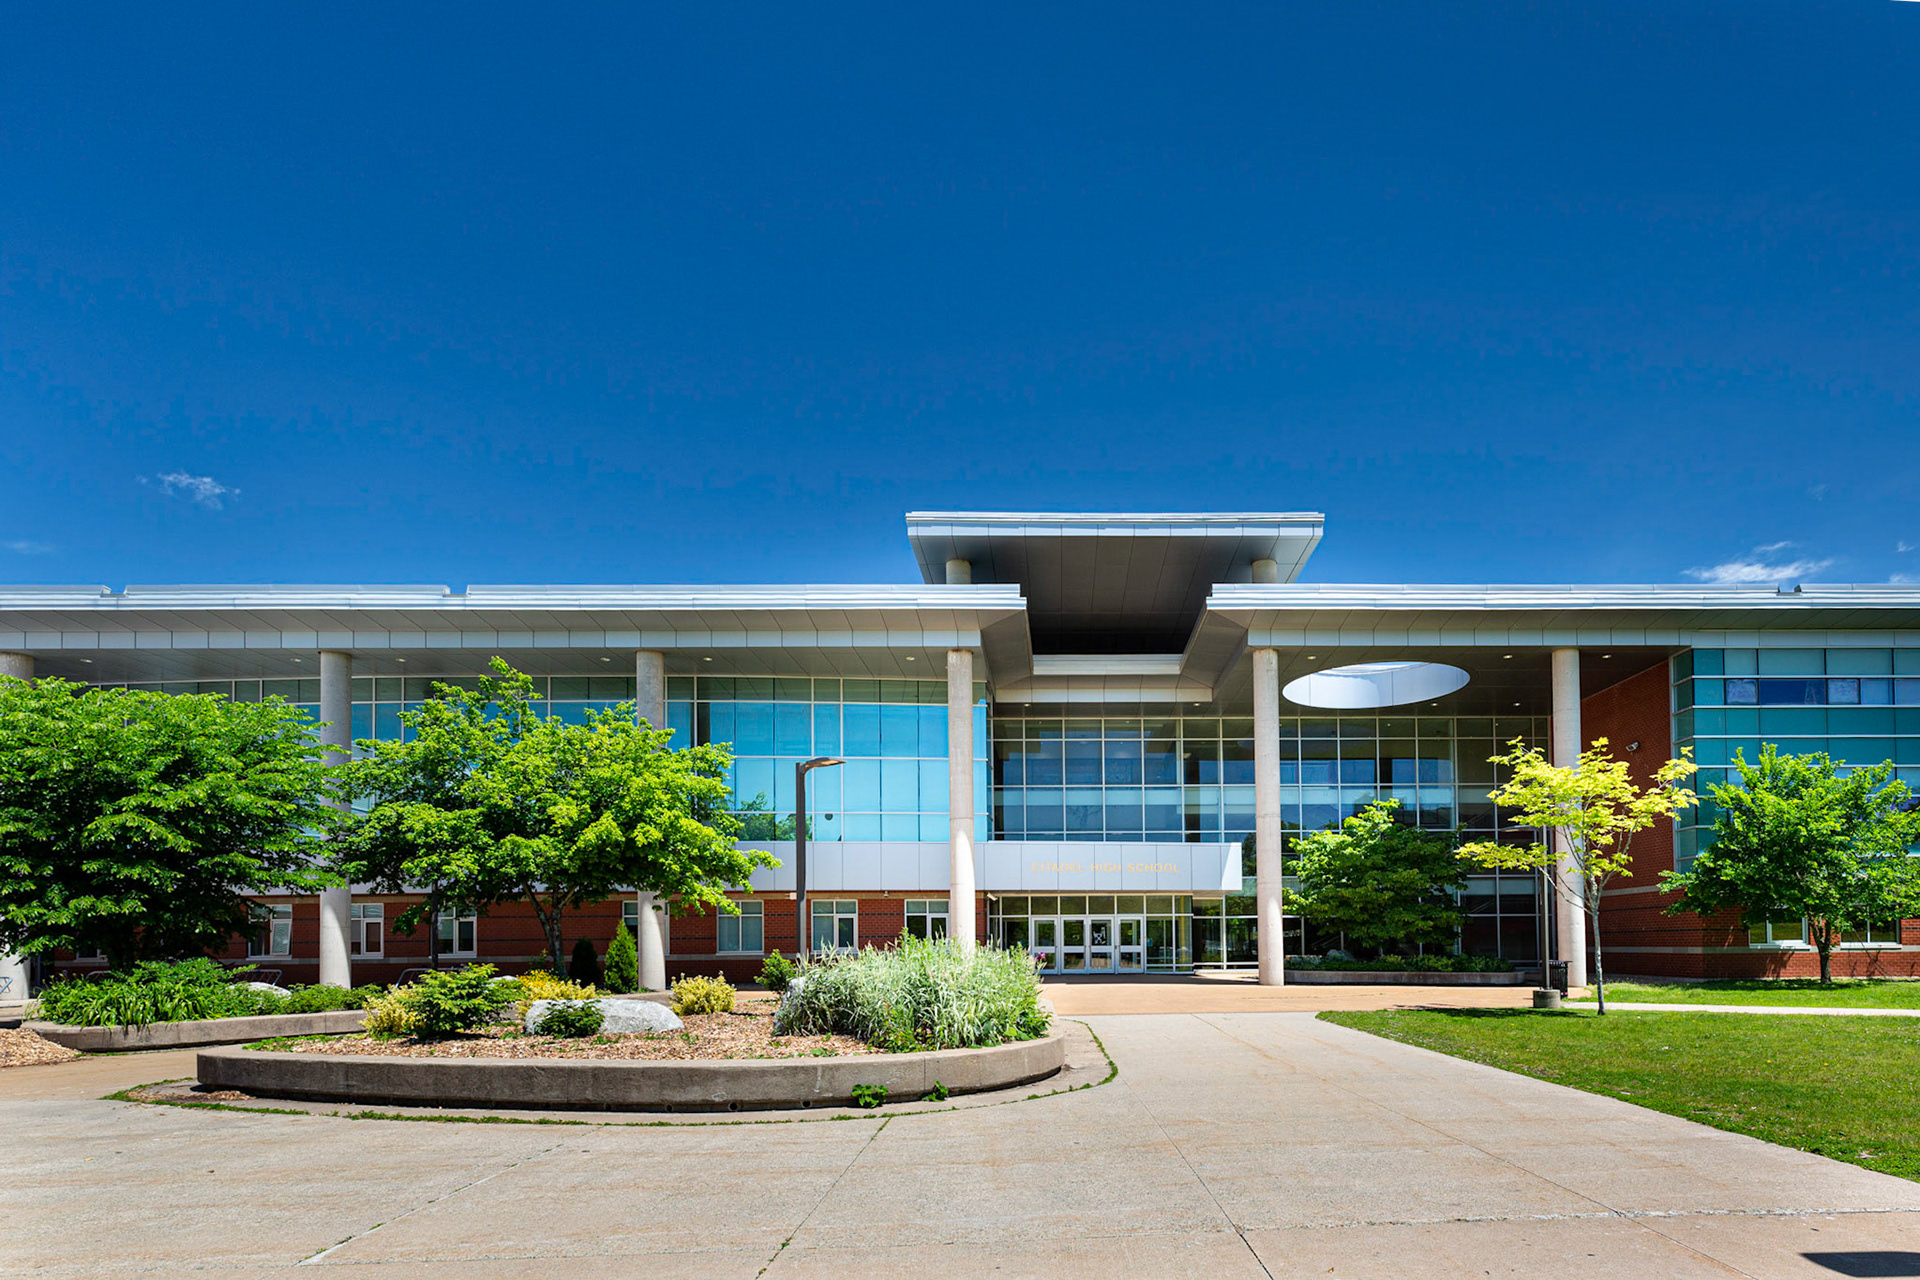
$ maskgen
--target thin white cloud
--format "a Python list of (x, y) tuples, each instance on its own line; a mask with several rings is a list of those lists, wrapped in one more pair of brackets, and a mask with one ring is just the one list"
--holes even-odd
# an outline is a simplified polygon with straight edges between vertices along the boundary
[(1824, 483), (1809, 487), (1807, 491), (1808, 495), (1816, 501), (1824, 500), (1829, 490), (1829, 486)]
[(1901, 540), (1896, 542), (1895, 553), (1907, 553), (1915, 550), (1915, 545), (1904, 540)]
[(1913, 585), (1920, 585), (1920, 575), (1897, 573), (1891, 576), (1889, 580), (1890, 584)]
[(1691, 568), (1685, 571), (1688, 576), (1703, 582), (1724, 585), (1775, 583), (1800, 580), (1827, 568), (1836, 562), (1832, 559), (1801, 558), (1783, 561), (1773, 557), (1776, 552), (1798, 545), (1790, 539), (1756, 546), (1747, 556), (1711, 566)]
[[(239, 490), (221, 483), (209, 476), (197, 476), (184, 472), (172, 472), (153, 476), (167, 494), (184, 496), (202, 507), (212, 510), (222, 510), (224, 499), (239, 495)], [(141, 477), (141, 483), (148, 483), (147, 477)]]
[(53, 544), (23, 539), (0, 542), (0, 549), (19, 555), (38, 555), (51, 554), (57, 549)]

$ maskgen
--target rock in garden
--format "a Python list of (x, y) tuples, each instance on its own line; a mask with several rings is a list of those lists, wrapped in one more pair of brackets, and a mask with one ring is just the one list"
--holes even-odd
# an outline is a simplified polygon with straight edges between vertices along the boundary
[(253, 990), (267, 992), (279, 997), (288, 997), (291, 993), (288, 988), (264, 981), (249, 981), (243, 985)]
[[(592, 1002), (601, 1010), (603, 1017), (601, 1032), (605, 1034), (622, 1034), (646, 1032), (677, 1031), (683, 1028), (682, 1020), (669, 1007), (649, 1000), (601, 999)], [(523, 1025), (530, 1034), (554, 1005), (567, 1002), (542, 999), (531, 1002)]]

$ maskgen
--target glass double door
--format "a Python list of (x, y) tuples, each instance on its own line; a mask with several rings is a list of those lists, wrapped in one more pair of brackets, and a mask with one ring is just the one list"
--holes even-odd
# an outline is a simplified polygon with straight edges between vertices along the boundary
[(1144, 922), (1139, 916), (1104, 916), (1037, 918), (1031, 922), (1031, 952), (1039, 969), (1048, 973), (1108, 974), (1144, 971)]

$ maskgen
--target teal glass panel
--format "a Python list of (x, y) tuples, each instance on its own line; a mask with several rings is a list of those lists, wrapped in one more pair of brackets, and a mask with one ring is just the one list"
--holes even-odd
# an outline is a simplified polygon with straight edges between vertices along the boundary
[(667, 680), (666, 696), (671, 701), (693, 701), (695, 696), (695, 678), (688, 676), (669, 676)]
[(838, 754), (841, 748), (840, 721), (841, 709), (837, 703), (821, 703), (812, 708), (814, 751), (821, 754)]
[(932, 760), (924, 759), (919, 761), (918, 806), (922, 811), (939, 811), (944, 814), (949, 809), (949, 783), (948, 764), (945, 759)]
[(812, 700), (821, 703), (836, 703), (841, 701), (841, 681), (836, 678), (818, 678), (812, 681)]
[(912, 813), (886, 813), (881, 815), (880, 821), (881, 839), (888, 841), (912, 842), (919, 839), (919, 815)]
[(990, 758), (990, 739), (988, 733), (988, 708), (983, 704), (977, 704), (973, 710), (973, 745), (974, 755), (977, 760), (985, 761)]
[(354, 741), (373, 737), (373, 706), (369, 703), (357, 703), (352, 706), (350, 716), (350, 738)]
[(1834, 648), (1826, 651), (1826, 674), (1846, 676), (1853, 675), (1890, 675), (1892, 671), (1892, 651), (1885, 649), (1868, 649)]
[(872, 679), (847, 679), (842, 682), (843, 701), (847, 703), (857, 703), (878, 704), (880, 700), (880, 682)]
[(1750, 709), (1738, 708), (1729, 708), (1726, 712), (1726, 733), (1735, 736), (1756, 737), (1759, 733), (1759, 711)]
[(1827, 713), (1827, 732), (1831, 735), (1889, 735), (1894, 733), (1895, 715), (1891, 707), (1830, 708)]
[(1728, 649), (1722, 651), (1725, 674), (1729, 676), (1751, 676), (1758, 673), (1756, 651), (1752, 649)]
[(1833, 758), (1857, 766), (1868, 766), (1894, 760), (1896, 753), (1895, 739), (1889, 738), (1834, 738), (1829, 741), (1829, 751)]
[(880, 760), (869, 758), (852, 758), (834, 771), (843, 774), (845, 792), (844, 807), (850, 811), (877, 811), (882, 807)]
[(684, 749), (692, 744), (693, 703), (681, 701), (670, 701), (667, 705), (667, 727), (674, 735), (669, 746), (676, 750)]
[(1893, 701), (1896, 705), (1905, 706), (1920, 705), (1920, 679), (1894, 679), (1893, 684)]
[(1827, 712), (1821, 708), (1768, 708), (1760, 711), (1760, 733), (1766, 737), (1793, 735), (1824, 735), (1827, 731)]
[(375, 677), (375, 700), (381, 702), (398, 702), (404, 700), (403, 681), (397, 677)]
[(1692, 651), (1692, 675), (1725, 675), (1725, 665), (1723, 651), (1715, 649), (1701, 649)]
[(919, 811), (919, 770), (917, 760), (885, 758), (881, 762), (881, 806), (884, 811), (896, 813)]
[(774, 761), (766, 758), (742, 758), (735, 761), (735, 776), (734, 803), (736, 808), (760, 807), (772, 808), (774, 793)]
[(402, 735), (400, 718), (400, 706), (392, 704), (381, 704), (375, 708), (373, 736), (382, 741), (399, 741)]
[(1725, 704), (1724, 682), (1713, 679), (1696, 679), (1676, 689), (1676, 703), (1680, 706), (1716, 706)]
[(754, 700), (771, 702), (774, 695), (774, 682), (772, 677), (735, 677), (734, 696), (737, 700), (748, 701)]
[(738, 702), (734, 706), (734, 750), (741, 755), (772, 755), (775, 749), (773, 707), (771, 703)]
[[(810, 815), (839, 811), (843, 808), (842, 797), (844, 766), (813, 769), (807, 773), (808, 803)], [(788, 767), (784, 772), (791, 778), (792, 769)], [(787, 789), (791, 790), (791, 780)]]
[(1672, 735), (1678, 741), (1689, 740), (1695, 736), (1696, 713), (1690, 710), (1677, 713), (1673, 718)]
[(777, 703), (774, 709), (774, 750), (780, 754), (807, 756), (813, 752), (811, 733), (812, 707), (804, 703)]
[(950, 816), (945, 813), (924, 813), (919, 816), (919, 839), (924, 842), (946, 842), (950, 833)]
[(1029, 788), (1025, 794), (1026, 827), (1029, 837), (1049, 837), (1056, 838), (1063, 829), (1064, 820), (1063, 805), (1063, 792), (1056, 788)]
[(1820, 676), (1825, 674), (1825, 655), (1822, 649), (1763, 649), (1758, 651), (1758, 674), (1769, 676)]
[(734, 703), (704, 703), (699, 705), (705, 709), (707, 720), (706, 736), (704, 741), (712, 743), (733, 743), (735, 735)]
[(1920, 734), (1920, 708), (1909, 709), (1902, 708), (1895, 711), (1896, 732), (1902, 734)]
[(1716, 766), (1728, 764), (1730, 758), (1729, 742), (1722, 739), (1700, 739), (1695, 742), (1695, 762), (1703, 766)]
[(774, 678), (773, 699), (782, 702), (807, 702), (812, 700), (812, 681), (807, 678)]
[(918, 754), (919, 736), (919, 714), (916, 706), (885, 704), (880, 709), (881, 731), (880, 735), (881, 755), (888, 757), (913, 757)]
[(948, 755), (948, 715), (946, 706), (923, 706), (918, 711), (918, 746), (916, 754), (925, 757), (939, 756), (943, 759)]
[(876, 705), (862, 704), (849, 704), (843, 708), (844, 753), (849, 757), (878, 757), (881, 753), (880, 708)]
[(845, 840), (869, 842), (879, 841), (882, 837), (881, 817), (876, 813), (858, 813), (848, 812), (842, 816), (842, 828)]
[(1920, 675), (1920, 649), (1898, 649), (1893, 652), (1893, 668), (1896, 675)]
[(1884, 706), (1893, 704), (1893, 681), (1888, 678), (1867, 677), (1859, 680), (1861, 692), (1860, 701), (1861, 705)]
[(1908, 737), (1895, 740), (1895, 762), (1902, 765), (1920, 764), (1920, 737)]
[(1064, 794), (1064, 830), (1069, 833), (1096, 834), (1103, 832), (1102, 792), (1096, 788), (1067, 788)]

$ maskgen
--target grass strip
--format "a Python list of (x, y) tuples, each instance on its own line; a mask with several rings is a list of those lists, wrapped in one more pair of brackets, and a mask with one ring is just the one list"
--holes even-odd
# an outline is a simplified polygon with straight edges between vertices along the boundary
[[(1610, 982), (1607, 986), (1608, 1001), (1686, 1004), (1711, 1004), (1859, 1008), (1920, 1009), (1920, 981), (1880, 979), (1837, 980), (1830, 986), (1822, 987), (1816, 979), (1767, 979), (1759, 980), (1721, 980), (1693, 983)], [(1591, 998), (1574, 1003), (1592, 1003)]]
[(1464, 1009), (1320, 1013), (1328, 1022), (1634, 1104), (1920, 1182), (1920, 1036), (1906, 1019), (1832, 1017), (1806, 1018), (1733, 1014), (1538, 1012), (1527, 1010)]

